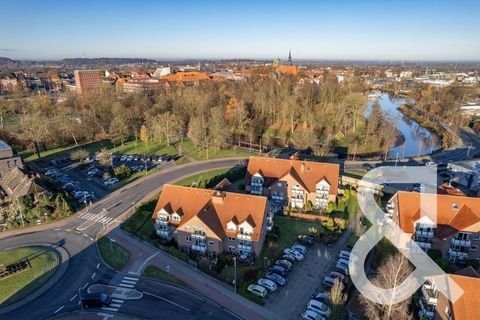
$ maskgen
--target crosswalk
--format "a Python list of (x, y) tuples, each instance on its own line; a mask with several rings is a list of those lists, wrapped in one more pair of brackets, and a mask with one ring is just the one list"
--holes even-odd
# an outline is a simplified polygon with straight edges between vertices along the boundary
[(108, 307), (103, 307), (101, 308), (102, 310), (107, 311), (117, 312), (120, 308), (124, 302), (126, 300), (122, 299), (112, 298), (112, 301)]
[(102, 307), (102, 310), (107, 311), (116, 312), (120, 309), (123, 304), (125, 300), (123, 298), (127, 292), (134, 288), (136, 284), (139, 279), (138, 277), (124, 276), (123, 277), (118, 285), (119, 287), (112, 294), (112, 301), (110, 305), (106, 307)]
[(135, 277), (125, 276), (124, 276), (119, 285), (120, 287), (129, 288), (134, 288), (136, 283), (138, 280), (139, 279)]
[(91, 213), (84, 213), (80, 218), (84, 220), (87, 220), (97, 222), (103, 224), (109, 224), (115, 218), (111, 217), (108, 217), (101, 214)]

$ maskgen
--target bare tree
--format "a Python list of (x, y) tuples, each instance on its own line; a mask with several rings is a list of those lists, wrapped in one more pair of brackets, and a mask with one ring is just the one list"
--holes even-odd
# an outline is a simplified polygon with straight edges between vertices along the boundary
[(347, 299), (347, 294), (343, 292), (344, 286), (339, 278), (336, 278), (330, 292), (330, 298), (332, 305), (332, 313), (331, 318), (336, 320), (345, 319), (345, 303)]
[[(371, 282), (378, 287), (395, 289), (403, 283), (413, 270), (407, 258), (400, 253), (398, 253), (391, 257), (379, 268), (377, 277)], [(405, 320), (413, 318), (408, 313), (410, 301), (406, 300), (400, 303), (395, 304), (391, 303), (383, 304), (378, 304), (362, 296), (361, 300), (365, 307), (368, 319), (383, 320)]]
[(84, 160), (89, 156), (89, 152), (85, 149), (81, 148), (73, 151), (70, 154), (70, 158), (73, 160), (80, 160), (83, 165)]

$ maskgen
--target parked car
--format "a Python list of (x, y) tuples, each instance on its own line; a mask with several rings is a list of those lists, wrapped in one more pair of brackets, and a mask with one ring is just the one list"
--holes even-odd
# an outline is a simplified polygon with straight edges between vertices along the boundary
[(115, 184), (119, 182), (119, 179), (114, 177), (115, 178), (111, 178), (105, 181), (104, 180), (104, 185), (111, 185)]
[(330, 277), (334, 278), (338, 278), (343, 282), (345, 283), (348, 282), (348, 277), (341, 273), (336, 271), (333, 271), (330, 273)]
[(312, 245), (314, 242), (315, 238), (311, 236), (307, 235), (299, 235), (297, 239), (298, 241), (299, 242), (305, 245)]
[(350, 267), (349, 266), (349, 261), (345, 259), (339, 258), (337, 261), (337, 265), (340, 265), (346, 268)]
[(285, 268), (279, 265), (275, 265), (269, 268), (270, 273), (271, 272), (273, 272), (278, 274), (283, 277), (287, 277), (288, 275), (288, 270)]
[(108, 294), (104, 293), (82, 293), (80, 297), (81, 302), (84, 307), (103, 307), (107, 306), (111, 304), (112, 299)]
[(286, 285), (287, 281), (286, 279), (279, 275), (275, 273), (271, 272), (267, 272), (266, 274), (265, 272), (264, 278), (271, 280), (281, 286), (282, 286)]
[(248, 286), (247, 290), (253, 294), (260, 297), (264, 298), (267, 296), (268, 292), (266, 288), (262, 286), (256, 284), (252, 284)]
[(435, 162), (431, 161), (428, 162), (424, 165), (431, 168), (433, 168), (437, 167), (437, 164)]
[(331, 311), (329, 307), (325, 304), (319, 301), (312, 299), (308, 302), (307, 307), (307, 308), (312, 310), (318, 313), (323, 316), (329, 317), (331, 313)]
[(279, 265), (285, 268), (289, 271), (290, 271), (293, 265), (292, 262), (289, 261), (284, 259), (280, 259), (275, 262), (276, 265)]
[(302, 254), (303, 255), (305, 255), (307, 250), (305, 246), (298, 244), (296, 244), (292, 246), (292, 249)]
[(294, 256), (296, 261), (302, 261), (304, 258), (304, 256), (299, 252), (290, 248), (288, 248), (283, 251), (284, 254), (290, 254)]
[(296, 262), (296, 259), (294, 255), (290, 254), (283, 254), (282, 258), (280, 259), (285, 260), (286, 260), (292, 263)]
[(127, 155), (123, 155), (120, 157), (120, 161), (122, 162), (126, 161), (126, 160), (128, 156)]
[(355, 262), (356, 261), (358, 261), (358, 257), (354, 255), (350, 252), (349, 252), (342, 250), (343, 251), (340, 251), (338, 258), (343, 259), (349, 261), (351, 260)]
[(348, 268), (345, 268), (344, 266), (337, 264), (335, 267), (334, 271), (340, 272), (341, 273), (345, 275), (346, 276), (350, 275), (349, 274)]
[(322, 292), (311, 295), (311, 299), (313, 299), (322, 302), (326, 304), (330, 303), (330, 293), (328, 292)]
[(277, 284), (271, 280), (265, 278), (261, 278), (257, 280), (257, 284), (262, 286), (269, 290), (271, 292), (273, 292), (277, 290)]
[(307, 309), (303, 314), (302, 312), (302, 319), (307, 320), (325, 320), (325, 318), (321, 315), (315, 311), (311, 309)]
[(325, 276), (323, 281), (322, 283), (324, 287), (329, 288), (333, 287), (335, 280), (336, 279), (329, 276)]

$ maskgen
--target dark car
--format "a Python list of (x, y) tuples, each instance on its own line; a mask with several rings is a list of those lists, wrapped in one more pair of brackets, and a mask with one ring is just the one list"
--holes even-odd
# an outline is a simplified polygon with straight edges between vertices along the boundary
[(314, 242), (314, 237), (307, 235), (299, 235), (298, 238), (298, 242), (299, 242), (306, 245), (312, 245)]
[(287, 281), (285, 278), (277, 274), (278, 273), (267, 272), (264, 276), (264, 278), (268, 279), (282, 286), (286, 285)]
[(280, 258), (286, 260), (292, 263), (292, 265), (295, 261), (296, 263), (296, 260), (294, 256), (290, 254), (285, 254)]
[(275, 262), (275, 265), (278, 265), (290, 271), (293, 265), (292, 262), (289, 261), (284, 259), (280, 259)]
[(104, 293), (83, 293), (81, 296), (81, 302), (84, 307), (102, 307), (110, 305), (112, 299), (108, 294)]
[(288, 275), (288, 270), (285, 268), (279, 265), (275, 265), (269, 269), (269, 271), (280, 275), (280, 276), (285, 277)]

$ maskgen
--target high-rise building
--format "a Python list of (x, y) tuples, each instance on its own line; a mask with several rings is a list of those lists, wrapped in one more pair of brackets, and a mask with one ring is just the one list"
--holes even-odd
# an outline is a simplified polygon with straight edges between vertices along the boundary
[(103, 73), (101, 70), (76, 70), (74, 71), (77, 94), (84, 94), (88, 92), (95, 91), (100, 89), (102, 83)]

